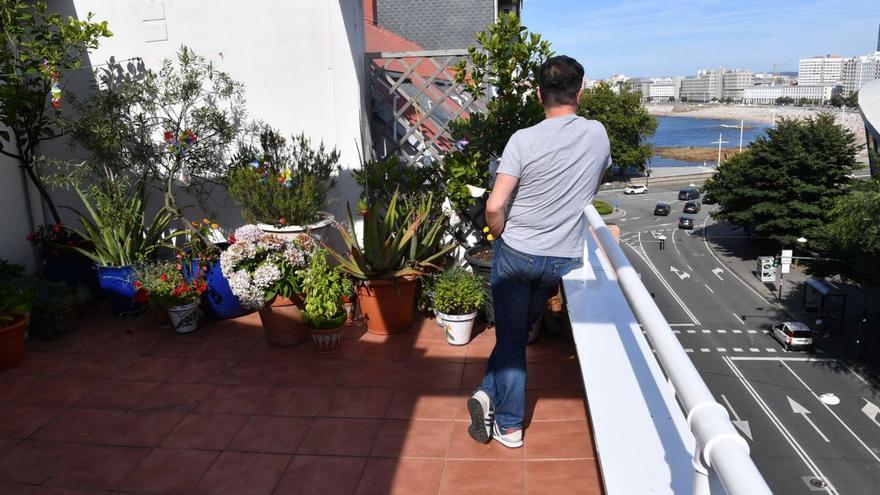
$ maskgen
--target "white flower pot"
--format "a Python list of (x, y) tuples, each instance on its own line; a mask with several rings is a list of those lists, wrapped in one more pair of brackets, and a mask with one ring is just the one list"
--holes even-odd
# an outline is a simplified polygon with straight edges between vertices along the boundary
[(443, 322), (447, 338), (448, 343), (452, 345), (465, 345), (470, 341), (474, 323), (477, 315), (476, 311), (472, 313), (463, 315), (451, 315), (438, 312), (438, 320)]
[(193, 302), (188, 304), (172, 307), (168, 309), (168, 313), (172, 326), (177, 333), (184, 334), (192, 333), (197, 329), (198, 323), (198, 311), (199, 307), (197, 302)]
[(273, 225), (260, 223), (256, 224), (258, 228), (264, 232), (275, 234), (288, 241), (294, 240), (299, 234), (306, 233), (310, 233), (313, 238), (320, 242), (325, 242), (329, 233), (333, 228), (334, 217), (330, 212), (318, 212), (319, 220), (313, 224), (302, 226), (296, 225), (277, 227)]

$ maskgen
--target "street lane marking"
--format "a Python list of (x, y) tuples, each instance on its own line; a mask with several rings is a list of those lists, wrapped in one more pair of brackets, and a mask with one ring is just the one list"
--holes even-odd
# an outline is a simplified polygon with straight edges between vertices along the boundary
[(749, 348), (750, 352), (760, 352), (760, 349), (756, 348)]
[(705, 289), (709, 290), (709, 291), (714, 294), (714, 290), (710, 289), (712, 288), (710, 287), (706, 284), (703, 285), (707, 288)]
[(641, 218), (640, 215), (639, 217), (634, 217), (630, 219), (632, 220), (637, 220)]
[(703, 328), (702, 333), (707, 334), (711, 333), (712, 331), (708, 329), (704, 329)]
[(755, 330), (747, 330), (747, 333), (751, 334), (755, 334), (758, 332)]
[(716, 333), (722, 334), (726, 334), (726, 330), (720, 329), (716, 331), (718, 332)]
[(805, 381), (790, 368), (785, 362), (780, 362), (804, 387), (816, 400), (820, 402), (837, 421), (859, 442), (877, 462), (880, 463), (880, 457), (841, 419), (831, 408), (828, 404), (824, 403), (814, 391), (807, 385)]
[(674, 335), (675, 334), (679, 334), (681, 333), (680, 330), (673, 330)]
[(766, 303), (772, 304), (770, 301), (758, 292), (728, 267), (714, 252), (709, 246), (706, 235), (705, 236), (706, 222), (710, 216), (708, 216), (704, 219), (702, 227), (704, 244), (707, 250), (720, 265), (744, 285), (748, 289), (760, 299)]
[(688, 272), (680, 270), (674, 266), (670, 266), (670, 271), (674, 273), (682, 280), (689, 278), (690, 278), (690, 274)]
[[(639, 233), (638, 240), (640, 249), (646, 254), (642, 258), (672, 296), (679, 304), (688, 317), (689, 317), (694, 324), (699, 325), (700, 323), (696, 316), (691, 312), (665, 279), (660, 273), (645, 251), (641, 239), (641, 233)], [(638, 255), (639, 255), (638, 251), (633, 250)]]
[(877, 405), (872, 403), (863, 397), (862, 398), (866, 403), (861, 410), (868, 418), (868, 419), (879, 427), (880, 427), (880, 422), (878, 422), (877, 418), (880, 413), (880, 409)]
[(685, 331), (689, 334), (695, 334), (696, 332), (696, 330), (687, 330)]
[(733, 349), (734, 352), (743, 352), (743, 348), (735, 347)]
[(732, 333), (737, 334), (741, 334), (742, 332), (743, 331), (739, 330), (734, 329), (733, 331), (732, 329)]
[(685, 352), (688, 353), (693, 353), (694, 351), (694, 349), (689, 348), (685, 348)]
[(739, 320), (740, 322), (745, 323), (745, 322), (742, 317), (741, 317), (734, 312), (732, 312), (733, 316)]
[(826, 435), (822, 432), (809, 416), (811, 412), (803, 406), (795, 401), (789, 396), (786, 395), (786, 397), (792, 410), (792, 414), (797, 414), (802, 416), (825, 441), (826, 443), (830, 443), (830, 441)]
[(765, 348), (766, 352), (773, 352), (773, 353), (777, 352), (777, 349), (775, 348)]
[(695, 326), (694, 325), (693, 323), (670, 323), (669, 326), (672, 327)]
[(725, 353), (727, 352), (726, 348), (722, 347), (719, 347), (715, 349), (718, 351), (716, 352)]
[(695, 270), (689, 265), (687, 264), (684, 266), (686, 266), (688, 270), (692, 272), (693, 271)]
[(723, 269), (716, 267), (716, 268), (712, 270), (712, 273), (716, 275), (719, 279), (719, 280), (723, 281), (724, 280), (722, 276), (721, 277), (721, 273), (723, 273)]
[(708, 348), (700, 348), (700, 351), (703, 352), (710, 352), (710, 349)]
[(735, 419), (734, 418), (733, 424), (745, 434), (748, 438), (748, 439), (753, 441), (753, 439), (748, 421), (743, 421), (733, 408), (731, 404), (725, 395), (721, 393), (721, 397), (728, 409)]
[[(734, 359), (750, 359), (748, 358), (733, 358), (726, 356), (721, 357), (730, 368), (743, 386), (776, 427), (795, 452), (801, 459), (814, 477), (818, 477), (822, 479), (827, 479), (815, 463), (797, 441), (794, 437), (782, 423), (756, 391), (733, 362)], [(839, 495), (835, 488), (830, 483), (825, 488), (828, 493)]]

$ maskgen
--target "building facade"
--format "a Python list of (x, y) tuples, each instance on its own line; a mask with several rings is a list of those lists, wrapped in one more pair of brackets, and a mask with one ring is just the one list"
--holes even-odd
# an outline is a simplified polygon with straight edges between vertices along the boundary
[(704, 70), (699, 71), (696, 77), (688, 78), (683, 78), (680, 83), (680, 100), (685, 101), (708, 102), (714, 100), (718, 100), (722, 98), (723, 75), (724, 69), (720, 68), (714, 71)]
[(744, 90), (754, 84), (754, 74), (751, 70), (738, 69), (723, 73), (722, 90), (722, 99), (731, 100), (738, 102), (742, 100)]
[(811, 85), (834, 84), (843, 82), (844, 70), (845, 65), (849, 59), (845, 57), (828, 55), (802, 59), (799, 60), (798, 79), (798, 85)]
[(880, 79), (880, 51), (872, 54), (849, 58), (844, 66), (843, 83), (845, 94), (849, 95), (859, 90), (868, 82)]
[(416, 43), (427, 50), (456, 49), (463, 49), (475, 43), (476, 34), (482, 31), (495, 20), (497, 14), (507, 12), (520, 13), (522, 0), (366, 0), (375, 2), (375, 16), (378, 25)]
[(651, 101), (675, 101), (679, 99), (680, 88), (682, 78), (676, 78), (659, 78), (651, 79), (648, 95)]
[(828, 101), (833, 95), (842, 93), (842, 86), (830, 84), (822, 85), (800, 85), (780, 86), (752, 86), (744, 90), (743, 95), (743, 103), (748, 104), (775, 104), (779, 98), (790, 98), (796, 102), (804, 100), (817, 104), (821, 104)]
[(859, 109), (865, 125), (867, 147), (869, 151), (870, 168), (872, 177), (876, 177), (880, 176), (880, 79), (867, 84), (860, 90), (858, 100)]

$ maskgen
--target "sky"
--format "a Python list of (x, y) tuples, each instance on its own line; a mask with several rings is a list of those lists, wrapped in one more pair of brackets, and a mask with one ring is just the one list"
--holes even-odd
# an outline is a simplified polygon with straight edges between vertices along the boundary
[(751, 69), (756, 72), (771, 71), (775, 62), (777, 71), (797, 71), (798, 60), (816, 55), (835, 54), (846, 56), (862, 55), (876, 50), (880, 12), (880, 0), (819, 1), (807, 0), (664, 0), (611, 1), (579, 0), (524, 0), (522, 16), (523, 24), (552, 43), (551, 47), (556, 53), (572, 56), (583, 64), (590, 79), (604, 79), (618, 73), (634, 77), (690, 76), (698, 70), (718, 67)]

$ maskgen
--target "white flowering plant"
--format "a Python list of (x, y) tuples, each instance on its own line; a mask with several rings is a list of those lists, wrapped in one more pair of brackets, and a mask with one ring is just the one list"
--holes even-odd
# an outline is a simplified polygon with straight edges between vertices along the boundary
[(229, 284), (232, 291), (239, 299), (243, 306), (253, 309), (261, 308), (275, 297), (280, 296), (289, 298), (303, 293), (303, 280), (306, 275), (310, 260), (316, 246), (312, 239), (306, 234), (302, 234), (292, 241), (286, 240), (277, 235), (265, 233), (252, 224), (238, 228), (230, 240), (234, 242), (220, 255), (221, 269)]

